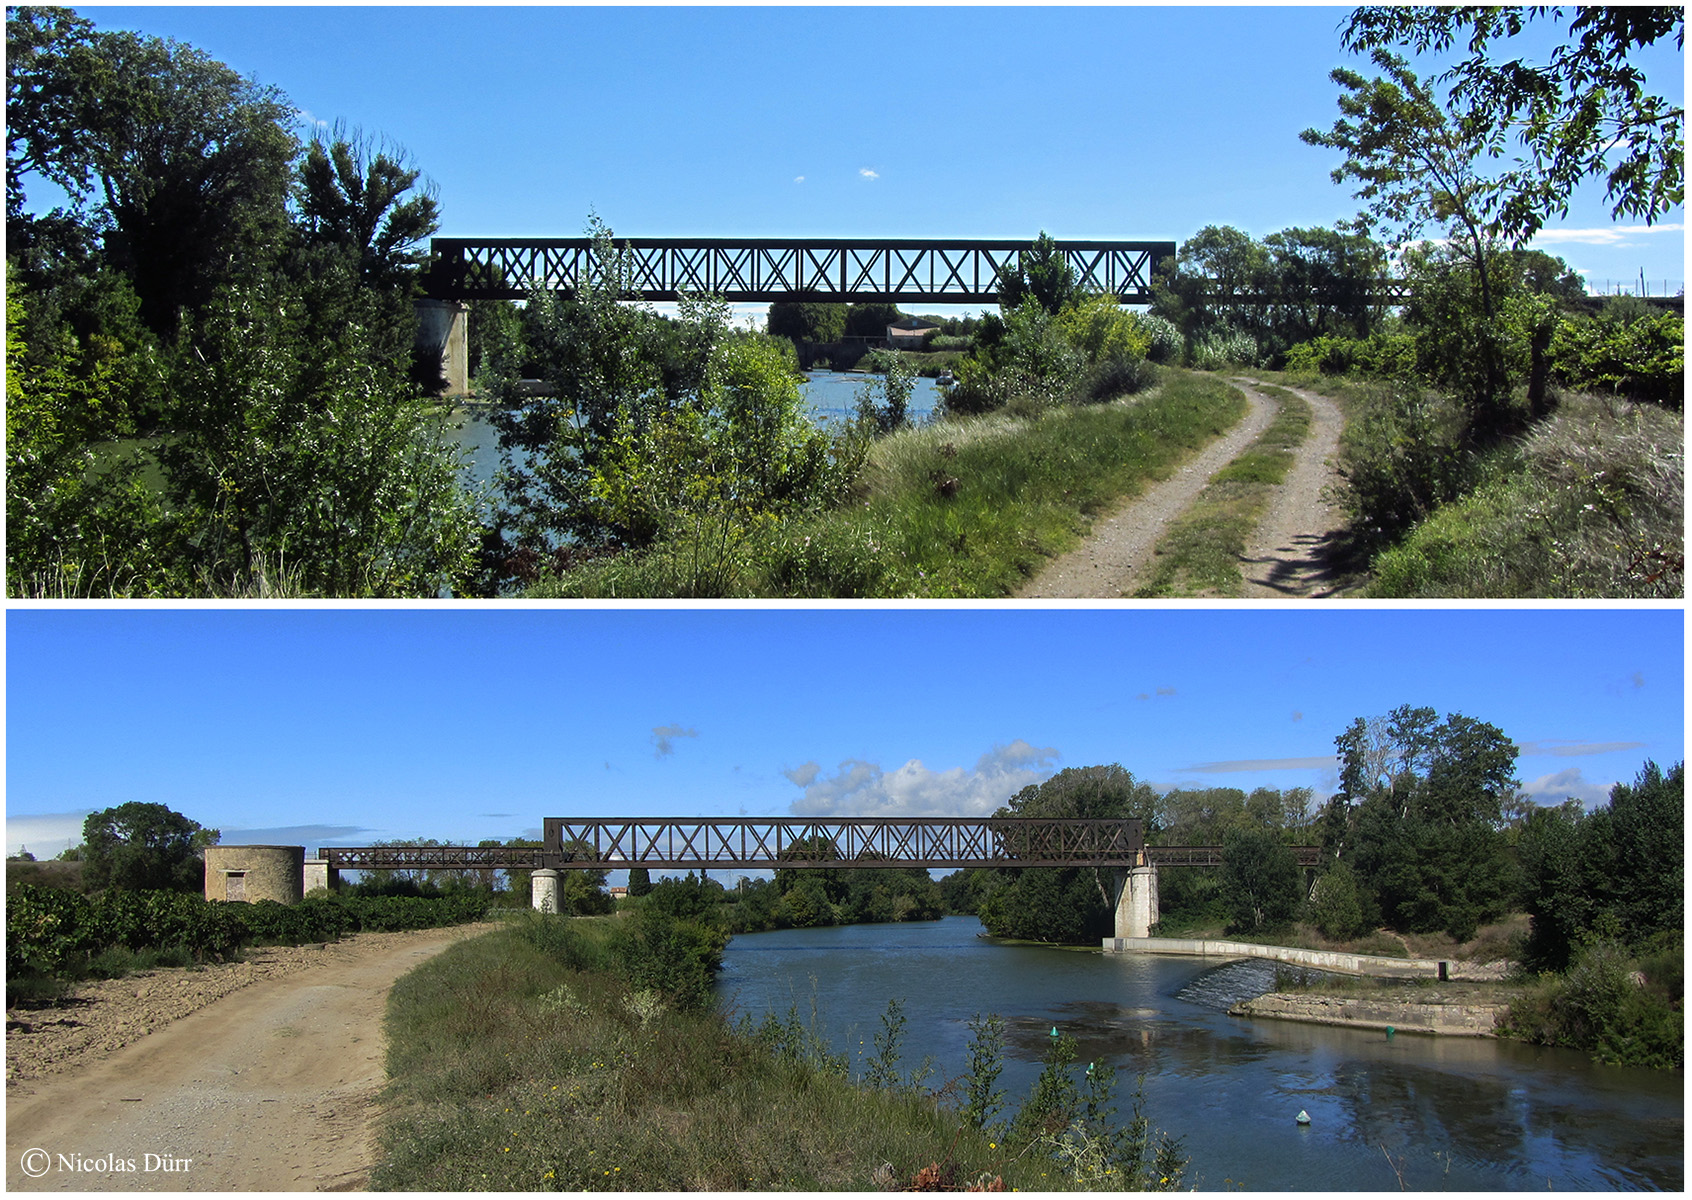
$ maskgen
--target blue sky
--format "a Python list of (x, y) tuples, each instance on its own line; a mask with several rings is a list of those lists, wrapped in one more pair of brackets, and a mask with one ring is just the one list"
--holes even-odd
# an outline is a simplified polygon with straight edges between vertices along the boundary
[(1677, 609), (876, 609), (14, 609), (7, 614), (7, 847), (49, 856), (78, 836), (85, 813), (131, 800), (163, 803), (239, 841), (323, 845), (407, 837), (470, 841), (537, 833), (543, 816), (973, 815), (1064, 767), (1116, 762), (1155, 786), (1333, 787), (1333, 740), (1353, 719), (1416, 703), (1494, 723), (1522, 747), (1517, 776), (1540, 801), (1599, 800), (1650, 758), (1665, 766), (1684, 759), (1683, 613)]
[[(1328, 179), (1338, 155), (1299, 142), (1301, 129), (1330, 126), (1339, 114), (1330, 69), (1357, 64), (1339, 51), (1338, 29), (1348, 9), (1331, 7), (842, 8), (146, 7), (80, 7), (102, 28), (127, 28), (188, 42), (288, 95), (309, 122), (346, 122), (401, 143), (438, 185), (445, 236), (578, 236), (591, 208), (623, 236), (1014, 237), (1185, 239), (1207, 224), (1230, 224), (1258, 237), (1294, 225), (1329, 225), (1358, 211), (1349, 189)], [(1599, 281), (1646, 279), (1677, 291), (1685, 276), (1681, 209), (1648, 231), (1636, 221), (1614, 222), (1596, 184), (1536, 243)], [(1671, 46), (1638, 56), (1653, 85), (1681, 98), (1684, 58)]]

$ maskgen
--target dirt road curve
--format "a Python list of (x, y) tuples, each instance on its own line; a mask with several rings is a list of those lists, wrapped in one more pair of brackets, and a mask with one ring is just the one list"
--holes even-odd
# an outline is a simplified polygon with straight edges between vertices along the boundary
[(1166, 526), (1196, 499), (1213, 475), (1251, 444), (1272, 420), (1277, 406), (1252, 390), (1244, 389), (1250, 407), (1247, 414), (1237, 427), (1178, 469), (1172, 477), (1155, 485), (1111, 515), (1096, 522), (1087, 539), (1075, 549), (1053, 560), (1018, 592), (1019, 598), (1082, 598), (1117, 599), (1132, 591), (1133, 580), (1149, 559)]
[[(1333, 571), (1331, 550), (1342, 526), (1342, 515), (1323, 495), (1338, 480), (1333, 467), (1343, 423), (1338, 407), (1325, 396), (1290, 388), (1311, 406), (1313, 422), (1293, 464), (1244, 555), (1244, 598), (1292, 597), (1319, 598), (1336, 595), (1339, 585)], [(1233, 379), (1249, 396), (1254, 394), (1251, 379)]]
[(384, 1079), (381, 1022), (387, 991), (399, 976), (453, 942), (486, 927), (365, 935), (319, 950), (317, 960), (289, 974), (261, 979), (159, 1028), (100, 1059), (96, 1048), (57, 1074), (8, 1084), (6, 1186), (13, 1190), (108, 1191), (352, 1190), (364, 1187), (370, 1164), (369, 1128), (374, 1099)]

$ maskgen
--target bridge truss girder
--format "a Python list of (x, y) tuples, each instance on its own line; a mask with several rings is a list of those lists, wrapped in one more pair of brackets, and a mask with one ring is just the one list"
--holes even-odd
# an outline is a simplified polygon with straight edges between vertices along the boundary
[(1144, 862), (1143, 824), (1137, 820), (914, 818), (857, 818), (589, 819), (545, 818), (544, 837), (548, 867), (601, 869), (654, 865), (688, 869), (853, 868), (952, 868), (972, 866), (1134, 866)]
[[(912, 304), (997, 304), (999, 269), (1016, 263), (1030, 242), (973, 240), (712, 239), (616, 238), (617, 247), (627, 250), (635, 298), (650, 301), (673, 301), (685, 294), (713, 294), (731, 302), (796, 301), (842, 303), (873, 301)], [(424, 277), (426, 295), (435, 300), (519, 299), (536, 290), (569, 291), (597, 265), (591, 238), (433, 238), (430, 266)], [(1056, 245), (1084, 291), (1115, 294), (1124, 304), (1149, 304), (1154, 272), (1177, 252), (1175, 241), (1058, 241)]]
[[(332, 870), (449, 869), (459, 870), (620, 869), (637, 866), (687, 869), (1049, 867), (1221, 866), (1224, 860), (1221, 846), (1146, 846), (1139, 821), (1016, 818), (996, 819), (907, 818), (765, 819), (546, 819), (543, 847), (390, 846), (326, 847), (317, 851)], [(1292, 847), (1299, 864), (1313, 866), (1319, 859), (1319, 847)], [(813, 852), (830, 846), (833, 856)]]

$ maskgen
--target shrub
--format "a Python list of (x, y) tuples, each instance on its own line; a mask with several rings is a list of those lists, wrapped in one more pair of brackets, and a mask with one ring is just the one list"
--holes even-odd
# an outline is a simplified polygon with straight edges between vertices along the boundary
[(1149, 361), (1161, 364), (1177, 364), (1184, 349), (1184, 338), (1178, 325), (1164, 317), (1153, 314), (1143, 314), (1138, 317), (1140, 327), (1148, 339), (1147, 357)]
[(1684, 388), (1684, 319), (1676, 313), (1664, 312), (1635, 315), (1632, 319), (1607, 319), (1565, 320), (1558, 322), (1552, 337), (1550, 355), (1553, 375), (1564, 385), (1577, 390), (1600, 391), (1681, 407)]
[(634, 989), (649, 989), (660, 993), (681, 1011), (703, 1011), (710, 1007), (713, 995), (712, 988), (728, 938), (727, 932), (690, 920), (675, 918), (649, 908), (630, 913), (613, 934), (610, 945), (618, 961), (618, 967)]
[(1393, 384), (1360, 402), (1342, 437), (1339, 472), (1344, 480), (1341, 499), (1354, 533), (1364, 546), (1389, 543), (1431, 514), (1440, 505), (1456, 497), (1473, 478), (1476, 466), (1464, 444), (1469, 422), (1465, 410), (1452, 401), (1407, 384)]
[(1408, 377), (1415, 369), (1415, 344), (1412, 335), (1376, 333), (1365, 339), (1340, 337), (1323, 335), (1290, 348), (1286, 353), (1285, 369), (1290, 372), (1317, 373), (1328, 375), (1358, 374), (1391, 379)]
[(1190, 353), (1191, 365), (1196, 369), (1210, 371), (1224, 369), (1231, 366), (1256, 366), (1258, 361), (1258, 350), (1256, 342), (1249, 334), (1237, 330), (1226, 329), (1204, 335), (1194, 341)]

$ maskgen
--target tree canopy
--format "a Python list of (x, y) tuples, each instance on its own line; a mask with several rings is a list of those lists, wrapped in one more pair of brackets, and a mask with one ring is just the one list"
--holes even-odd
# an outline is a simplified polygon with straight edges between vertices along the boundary
[[(1683, 202), (1684, 108), (1651, 91), (1634, 53), (1671, 36), (1683, 48), (1684, 8), (1677, 6), (1598, 7), (1382, 5), (1356, 8), (1341, 35), (1348, 50), (1373, 52), (1392, 45), (1442, 53), (1466, 43), (1468, 55), (1436, 79), (1448, 87), (1448, 105), (1460, 125), (1494, 157), (1515, 140), (1525, 152), (1489, 186), (1498, 194), (1497, 232), (1515, 242), (1538, 230), (1549, 215), (1566, 212), (1572, 191), (1583, 179), (1603, 175), (1615, 217), (1632, 216), (1650, 222)], [(1567, 35), (1543, 62), (1533, 62), (1509, 41), (1538, 23), (1568, 18)]]
[(112, 888), (130, 891), (153, 890), (201, 891), (204, 883), (203, 850), (219, 842), (219, 831), (207, 828), (162, 804), (132, 801), (88, 815), (83, 830), (84, 881), (91, 889)]

